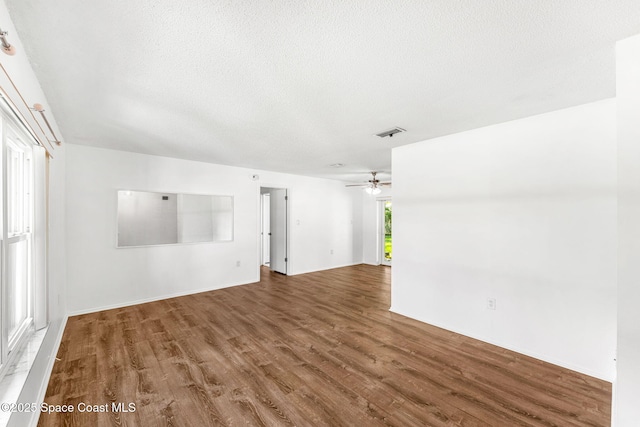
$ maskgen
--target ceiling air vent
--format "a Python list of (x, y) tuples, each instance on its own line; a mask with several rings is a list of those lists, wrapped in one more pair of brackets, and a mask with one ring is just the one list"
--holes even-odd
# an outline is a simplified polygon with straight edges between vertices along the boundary
[(377, 134), (375, 135), (381, 138), (388, 137), (394, 137), (392, 136), (398, 133), (404, 132), (407, 130), (397, 127), (395, 127), (391, 129)]

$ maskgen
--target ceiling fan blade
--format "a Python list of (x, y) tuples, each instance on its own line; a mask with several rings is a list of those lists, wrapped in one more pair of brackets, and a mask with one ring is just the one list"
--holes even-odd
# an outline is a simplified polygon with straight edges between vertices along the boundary
[(391, 186), (391, 182), (390, 181), (386, 182), (381, 182), (377, 179), (376, 178), (377, 172), (371, 172), (372, 176), (372, 179), (368, 180), (367, 183), (359, 184), (348, 184), (344, 186), (347, 187), (352, 187), (373, 188), (383, 186)]

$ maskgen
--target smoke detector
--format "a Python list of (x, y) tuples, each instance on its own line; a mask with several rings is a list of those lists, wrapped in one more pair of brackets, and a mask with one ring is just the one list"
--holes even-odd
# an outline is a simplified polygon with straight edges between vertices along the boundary
[(399, 133), (407, 131), (403, 128), (395, 127), (377, 134), (375, 135), (381, 138), (388, 137), (394, 137), (392, 136), (398, 133)]

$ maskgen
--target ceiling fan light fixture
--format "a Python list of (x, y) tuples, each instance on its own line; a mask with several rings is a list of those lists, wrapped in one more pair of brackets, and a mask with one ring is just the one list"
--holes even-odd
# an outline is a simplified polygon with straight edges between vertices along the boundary
[(372, 178), (365, 184), (347, 184), (346, 187), (359, 187), (363, 188), (366, 193), (374, 196), (380, 194), (382, 191), (381, 186), (390, 186), (392, 182), (381, 182), (376, 178), (377, 172), (373, 171), (375, 172), (371, 172)]
[(370, 186), (365, 188), (365, 192), (370, 195), (377, 195), (381, 193), (381, 189), (379, 187), (375, 186)]

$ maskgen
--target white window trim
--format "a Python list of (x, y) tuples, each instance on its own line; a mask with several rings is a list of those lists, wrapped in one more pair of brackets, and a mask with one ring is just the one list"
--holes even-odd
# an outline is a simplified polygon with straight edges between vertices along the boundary
[[(2, 379), (31, 336), (34, 329), (41, 329), (48, 325), (47, 311), (46, 272), (46, 159), (46, 153), (19, 117), (15, 117), (15, 110), (0, 96), (0, 109), (1, 113), (0, 134), (2, 141), (2, 207), (0, 214), (2, 225), (2, 235), (0, 235), (0, 258), (2, 262), (2, 270), (0, 287), (3, 304), (0, 308), (0, 330), (2, 335), (0, 342), (0, 380)], [(27, 224), (22, 224), (18, 233), (10, 235), (7, 228), (7, 190), (6, 186), (7, 170), (7, 133), (10, 133), (22, 142), (30, 153), (26, 162), (30, 162), (30, 174), (27, 179), (28, 191), (26, 206), (30, 212)], [(8, 245), (29, 240), (30, 259), (28, 266), (28, 272), (30, 283), (28, 294), (29, 305), (26, 319), (19, 327), (13, 337), (9, 338), (8, 319), (5, 304), (8, 295), (7, 270), (5, 263)]]

